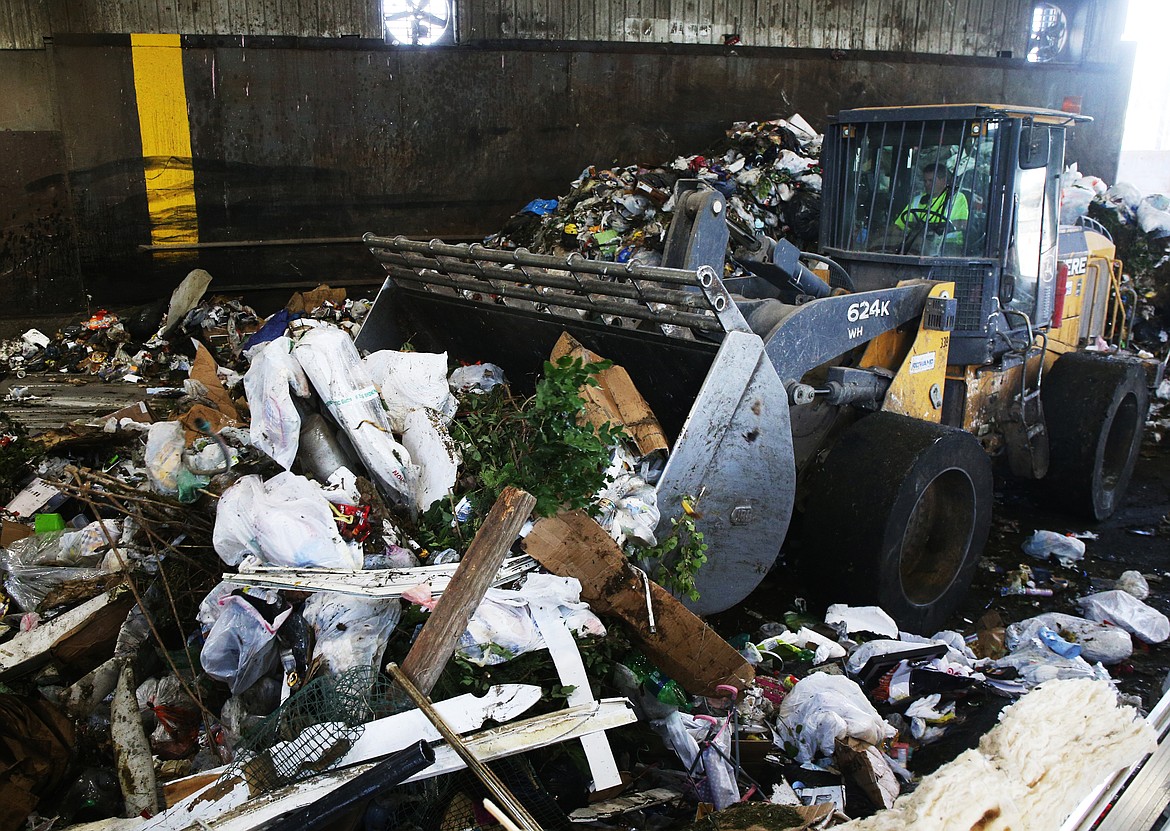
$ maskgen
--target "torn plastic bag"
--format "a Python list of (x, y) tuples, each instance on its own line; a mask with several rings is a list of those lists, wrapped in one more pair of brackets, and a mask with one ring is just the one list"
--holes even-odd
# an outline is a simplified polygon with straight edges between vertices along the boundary
[(277, 337), (256, 352), (244, 377), (244, 386), (251, 413), (250, 433), (251, 443), (288, 470), (296, 457), (300, 438), (301, 416), (292, 398), (293, 394), (301, 398), (309, 397), (311, 391), (308, 379), (297, 360), (292, 356), (292, 341), (287, 337)]
[[(4, 584), (7, 594), (24, 611), (35, 611), (51, 592), (67, 582), (93, 580), (120, 568), (118, 557), (109, 551), (109, 542), (120, 543), (121, 529), (118, 520), (102, 520), (77, 531), (62, 531), (35, 535), (15, 541), (0, 551), (0, 564), (6, 573)], [(119, 549), (122, 557), (130, 557), (125, 550)]]
[(852, 737), (876, 746), (898, 732), (880, 717), (858, 684), (847, 677), (817, 672), (799, 681), (781, 703), (777, 716), (775, 741), (780, 748), (790, 744), (796, 748), (796, 762), (803, 763), (832, 756), (837, 738)]
[(315, 637), (314, 656), (323, 660), (329, 672), (335, 675), (350, 669), (361, 667), (377, 667), (390, 635), (401, 619), (401, 602), (396, 598), (383, 599), (358, 597), (325, 592), (313, 593), (305, 602), (301, 614), (313, 630)]
[(264, 483), (257, 474), (244, 476), (225, 491), (218, 502), (212, 540), (216, 551), (226, 564), (236, 567), (246, 555), (253, 555), (266, 564), (290, 567), (315, 567), (360, 569), (362, 564), (360, 551), (347, 545), (340, 536), (330, 505), (317, 485), (300, 476), (285, 471)]
[(1170, 198), (1163, 194), (1153, 194), (1144, 198), (1137, 207), (1137, 217), (1139, 226), (1143, 232), (1155, 239), (1166, 237), (1170, 236)]
[(499, 664), (525, 653), (545, 648), (545, 644), (533, 619), (528, 604), (530, 599), (539, 599), (542, 605), (555, 606), (571, 632), (577, 637), (588, 636), (604, 637), (606, 630), (599, 618), (580, 599), (580, 582), (575, 578), (564, 578), (549, 574), (530, 574), (520, 590), (489, 589), (470, 620), (457, 648), (457, 654), (471, 663), (482, 666)]
[(1087, 214), (1089, 206), (1095, 195), (1092, 190), (1077, 186), (1070, 186), (1063, 189), (1061, 193), (1060, 210), (1060, 225), (1067, 225), (1075, 224), (1078, 218)]
[(1023, 551), (1030, 556), (1042, 560), (1047, 560), (1051, 557), (1055, 557), (1062, 566), (1069, 567), (1083, 558), (1086, 550), (1085, 544), (1082, 540), (1046, 530), (1036, 530), (1032, 536), (1022, 544)]
[(400, 352), (391, 350), (373, 352), (365, 358), (364, 362), (386, 405), (388, 417), (393, 431), (400, 434), (406, 429), (405, 418), (410, 411), (426, 407), (439, 413), (445, 424), (453, 418), (458, 406), (447, 380), (447, 353)]
[(374, 384), (349, 335), (342, 330), (329, 326), (316, 326), (303, 335), (294, 347), (294, 355), (336, 421), (346, 432), (358, 455), (377, 484), (387, 493), (408, 504), (413, 504), (411, 492), (416, 472), (407, 452), (393, 437), (390, 424)]
[(465, 366), (456, 368), (449, 376), (449, 385), (457, 393), (471, 392), (478, 394), (489, 392), (497, 386), (507, 382), (502, 368), (494, 364), (487, 363)]
[(1163, 614), (1125, 591), (1115, 589), (1079, 598), (1076, 602), (1089, 620), (1105, 623), (1110, 623), (1123, 629), (1147, 643), (1160, 643), (1170, 638), (1170, 620)]
[(187, 469), (183, 457), (186, 447), (185, 427), (178, 421), (163, 421), (151, 424), (148, 431), (145, 452), (145, 462), (149, 481), (156, 492), (169, 496), (177, 496), (181, 502), (192, 502), (197, 496), (196, 490), (207, 485), (210, 480), (205, 477), (197, 476)]
[(206, 637), (200, 656), (201, 665), (211, 677), (228, 684), (233, 695), (246, 690), (264, 675), (273, 670), (277, 663), (276, 631), (292, 611), (290, 607), (276, 614), (270, 623), (251, 602), (240, 595), (230, 594), (218, 599), (219, 615)]
[(1109, 681), (1108, 673), (1101, 664), (1091, 665), (1081, 657), (1069, 658), (1063, 657), (1052, 651), (1038, 637), (1023, 642), (1008, 655), (994, 662), (995, 667), (1010, 667), (1018, 672), (1020, 680), (1029, 688), (1057, 679), (1094, 678)]
[(418, 468), (414, 497), (416, 506), (420, 512), (425, 512), (436, 502), (448, 496), (454, 487), (462, 459), (457, 446), (446, 429), (441, 415), (433, 409), (414, 409), (405, 414), (403, 424), (402, 443)]
[(599, 511), (595, 519), (619, 545), (623, 545), (629, 537), (649, 546), (657, 543), (654, 532), (660, 520), (656, 488), (634, 473), (636, 462), (631, 454), (619, 446), (614, 452), (610, 467), (606, 471), (607, 484), (598, 493), (595, 498)]
[[(693, 716), (675, 711), (664, 718), (652, 721), (651, 726), (667, 746), (675, 752), (692, 779), (697, 780), (700, 801), (714, 803), (716, 810), (721, 810), (739, 801), (740, 796), (733, 768), (730, 762), (730, 731), (724, 729), (707, 748), (700, 750), (699, 740), (707, 738), (713, 726), (710, 722), (698, 720)], [(725, 755), (721, 756), (715, 749), (722, 750)]]
[(1150, 591), (1148, 582), (1141, 572), (1134, 570), (1129, 570), (1122, 573), (1115, 584), (1115, 588), (1126, 592), (1143, 601), (1148, 598)]
[(1101, 663), (1108, 666), (1124, 661), (1133, 653), (1131, 634), (1120, 627), (1109, 625), (1053, 611), (1009, 625), (1006, 630), (1006, 646), (1013, 651), (1022, 643), (1038, 637), (1040, 630), (1046, 627), (1065, 639), (1081, 648), (1081, 657), (1091, 663)]

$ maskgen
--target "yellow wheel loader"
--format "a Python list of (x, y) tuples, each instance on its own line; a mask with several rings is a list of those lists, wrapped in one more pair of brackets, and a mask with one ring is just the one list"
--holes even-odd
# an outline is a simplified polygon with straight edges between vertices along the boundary
[(967, 590), (988, 534), (993, 500), (993, 458), (1014, 475), (1044, 479), (1058, 504), (1093, 520), (1107, 517), (1119, 504), (1135, 464), (1149, 401), (1141, 363), (1083, 349), (1125, 336), (1124, 304), (1118, 304), (1120, 271), (1111, 242), (1100, 229), (1057, 227), (1066, 128), (1083, 117), (1060, 112), (994, 104), (847, 110), (832, 119), (824, 139), (820, 253), (802, 252), (736, 225), (722, 194), (698, 181), (678, 181), (660, 267), (366, 235), (365, 241), (389, 274), (357, 341), (363, 352), (411, 344), (467, 361), (495, 361), (516, 381), (534, 378), (562, 331), (627, 369), (673, 441), (657, 490), (665, 526), (684, 495), (700, 494), (709, 561), (696, 576), (700, 599), (687, 602), (697, 613), (721, 612), (745, 598), (772, 568), (798, 511), (800, 566), (829, 599), (881, 605), (907, 629), (929, 633), (944, 621)]

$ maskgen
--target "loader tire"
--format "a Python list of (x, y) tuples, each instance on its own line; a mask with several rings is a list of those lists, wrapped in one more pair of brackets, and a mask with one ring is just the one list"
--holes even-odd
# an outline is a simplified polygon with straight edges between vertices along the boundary
[(880, 606), (905, 630), (930, 636), (960, 603), (969, 586), (990, 530), (993, 480), (991, 461), (976, 438), (961, 430), (889, 413), (875, 413), (850, 426), (833, 447), (812, 484), (804, 518), (804, 570), (815, 594), (825, 601)]
[(1138, 457), (1149, 400), (1144, 373), (1139, 362), (1084, 353), (1068, 353), (1059, 358), (1041, 382), (1041, 398), (1049, 437), (1050, 459), (1049, 469), (1042, 484), (1054, 506), (1092, 520), (1105, 520), (1116, 510), (1128, 486)]

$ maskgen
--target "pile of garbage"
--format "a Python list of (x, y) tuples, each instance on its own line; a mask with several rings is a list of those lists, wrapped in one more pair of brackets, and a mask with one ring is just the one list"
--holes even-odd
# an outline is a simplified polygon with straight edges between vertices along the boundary
[[(635, 811), (657, 827), (683, 827), (703, 804), (720, 811), (750, 801), (777, 827), (827, 828), (864, 815), (900, 817), (935, 791), (959, 736), (999, 759), (1024, 715), (985, 735), (993, 722), (1038, 695), (1089, 707), (1102, 737), (1098, 766), (1134, 757), (1150, 744), (1149, 730), (1116, 694), (1108, 668), (1126, 661), (1134, 645), (1170, 638), (1170, 621), (1143, 602), (1141, 575), (1080, 599), (1082, 616), (1046, 613), (1007, 626), (990, 615), (966, 632), (906, 633), (878, 607), (833, 606), (816, 617), (800, 606), (724, 638), (682, 604), (706, 555), (701, 530), (701, 494), (658, 506), (654, 487), (670, 446), (644, 400), (625, 383), (621, 408), (604, 393), (619, 369), (565, 335), (549, 357), (532, 397), (518, 397), (495, 364), (453, 366), (445, 354), (387, 350), (361, 355), (354, 342), (370, 305), (322, 286), (264, 320), (236, 301), (202, 299), (207, 283), (194, 273), (148, 340), (155, 367), (186, 374), (164, 417), (144, 401), (52, 438), (24, 436), (30, 477), (7, 505), (1, 542), (6, 610), (0, 664), (10, 763), (0, 775), (0, 830), (122, 817), (116, 828), (246, 830), (267, 824), (315, 828), (361, 803), (367, 828), (486, 826), (491, 813), (520, 828), (566, 828), (571, 820), (627, 828)], [(1053, 774), (1033, 795), (1058, 813), (1099, 768)], [(1028, 551), (1053, 569), (1083, 557), (1084, 545), (1038, 534)], [(777, 125), (737, 131), (770, 147)], [(1063, 764), (1064, 723), (1043, 766)], [(654, 535), (665, 514), (675, 531), (664, 541)], [(1020, 575), (1019, 590), (1036, 589), (1035, 574)]]
[(822, 138), (799, 114), (787, 119), (733, 123), (721, 144), (708, 153), (684, 156), (657, 166), (632, 165), (607, 169), (589, 166), (571, 184), (569, 193), (557, 199), (534, 199), (484, 243), (493, 248), (525, 248), (536, 253), (563, 255), (576, 252), (587, 258), (652, 266), (659, 265), (674, 205), (674, 184), (680, 179), (699, 179), (726, 196), (732, 247), (754, 240), (758, 235), (786, 239), (800, 246), (815, 245), (819, 230), (821, 178), (820, 157)]
[(1084, 218), (1101, 223), (1117, 245), (1117, 257), (1124, 262), (1127, 279), (1131, 281), (1139, 299), (1136, 308), (1127, 310), (1133, 316), (1132, 339), (1136, 345), (1155, 353), (1159, 353), (1170, 339), (1170, 196), (1158, 193), (1146, 195), (1131, 183), (1119, 182), (1110, 186), (1097, 176), (1081, 175), (1075, 164), (1069, 166), (1062, 176), (1061, 224), (1075, 224)]

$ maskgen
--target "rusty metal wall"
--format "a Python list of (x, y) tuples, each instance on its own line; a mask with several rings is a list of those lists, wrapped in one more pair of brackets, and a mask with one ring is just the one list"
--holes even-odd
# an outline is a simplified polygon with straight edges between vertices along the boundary
[[(1115, 171), (1128, 87), (1128, 65), (1036, 66), (1013, 59), (840, 56), (772, 49), (740, 57), (686, 45), (655, 48), (562, 48), (397, 50), (369, 40), (306, 49), (262, 39), (250, 42), (224, 37), (184, 37), (183, 58), (200, 242), (356, 237), (366, 231), (446, 237), (489, 234), (531, 198), (562, 195), (583, 166), (666, 162), (678, 155), (711, 151), (731, 122), (801, 113), (817, 126), (840, 107), (987, 100), (1058, 108), (1066, 96), (1077, 96), (1096, 123), (1075, 129), (1068, 158), (1108, 180)], [(51, 50), (61, 113), (61, 131), (87, 291), (106, 302), (131, 302), (162, 295), (195, 264), (209, 269), (221, 286), (283, 281), (378, 279), (378, 266), (359, 246), (217, 249), (177, 257), (146, 254), (138, 247), (151, 242), (128, 48), (97, 39), (59, 37)]]
[(737, 35), (743, 45), (848, 50), (869, 50), (981, 56), (994, 56), (1005, 49), (1022, 56), (1026, 43), (1032, 0), (952, 0), (933, 2), (914, 0), (614, 0), (597, 4), (584, 0), (460, 0), (461, 33), (464, 40), (527, 39), (724, 44), (725, 36)]
[[(745, 46), (906, 52), (990, 57), (1006, 51), (1017, 57), (1024, 55), (1033, 0), (597, 0), (455, 0), (460, 41), (538, 40), (649, 43), (723, 44), (725, 36), (736, 35)], [(41, 49), (44, 36), (56, 33), (160, 33), (381, 38), (379, 0), (42, 0), (0, 0), (0, 49)], [(1126, 9), (1126, 0), (1090, 0), (1085, 51), (1092, 61), (1111, 61)]]

